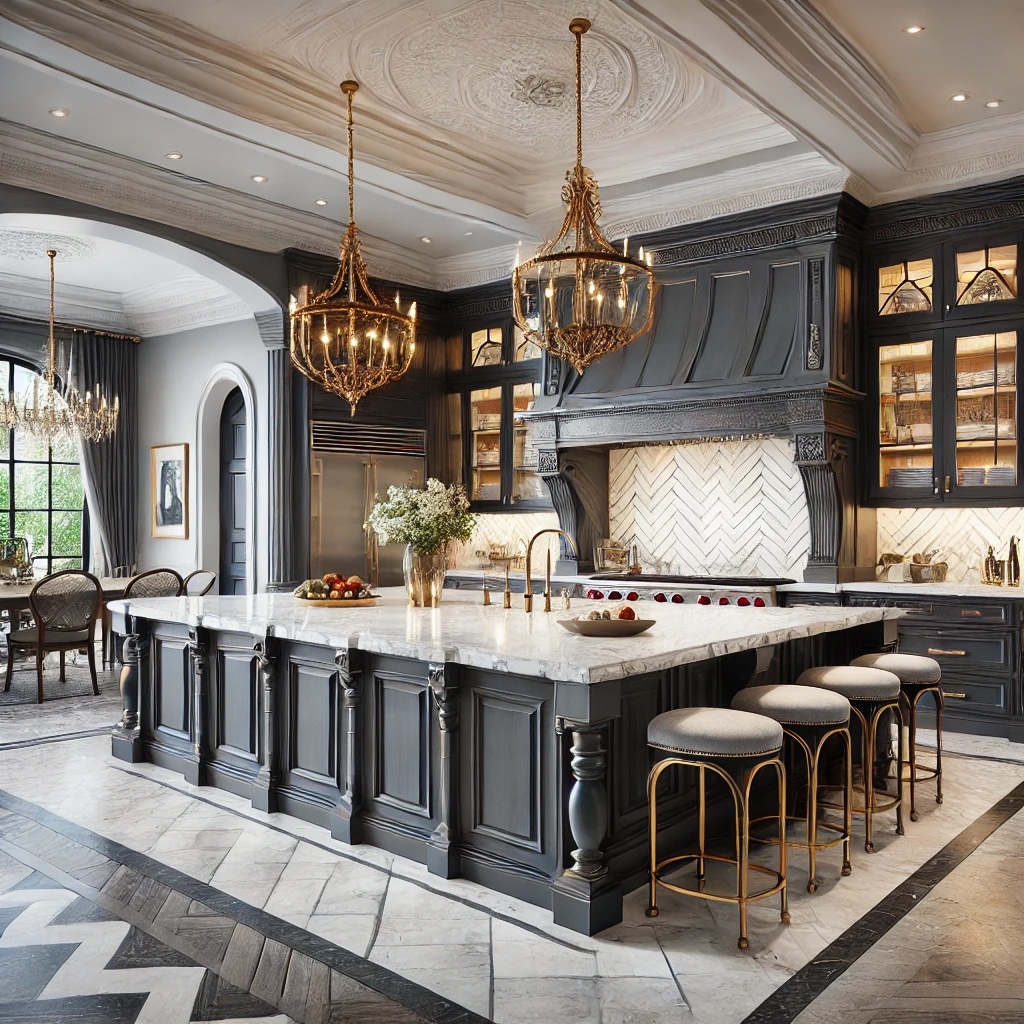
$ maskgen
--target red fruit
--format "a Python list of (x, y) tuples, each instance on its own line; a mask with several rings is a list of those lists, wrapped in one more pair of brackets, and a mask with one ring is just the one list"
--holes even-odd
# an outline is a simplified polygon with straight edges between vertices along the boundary
[(635, 620), (636, 616), (635, 611), (629, 607), (623, 607), (618, 613), (618, 619), (623, 620)]
[(626, 600), (631, 601), (637, 601), (639, 598), (639, 594), (634, 591), (629, 591), (626, 596)]
[(672, 603), (680, 604), (684, 603), (684, 599), (683, 595), (679, 593), (674, 593), (671, 598)]
[(654, 594), (654, 599), (656, 602), (665, 603), (667, 599), (664, 593), (658, 593)]
[(594, 589), (590, 589), (587, 593), (587, 598), (594, 600), (602, 599), (604, 595), (601, 591)]
[(710, 605), (711, 601), (710, 597), (701, 594), (698, 598), (698, 604), (703, 605)]
[(730, 604), (730, 599), (727, 597), (720, 597), (718, 603), (723, 606)]
[(754, 600), (754, 607), (765, 607), (766, 605), (764, 599), (760, 597), (756, 597)]
[(737, 599), (737, 605), (739, 606), (746, 607), (750, 605), (750, 601), (746, 596), (742, 596)]

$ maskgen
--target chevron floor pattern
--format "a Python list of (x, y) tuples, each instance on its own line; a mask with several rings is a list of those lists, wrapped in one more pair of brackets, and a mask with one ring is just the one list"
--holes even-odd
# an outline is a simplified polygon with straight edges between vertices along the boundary
[[(279, 1013), (264, 1001), (224, 981), (208, 969), (35, 870), (23, 866), (25, 877), (0, 894), (0, 1020), (8, 1024), (74, 1021), (78, 1024), (183, 1024), (215, 1020), (225, 1024), (294, 1024), (291, 1018)], [(2, 877), (18, 877), (18, 862), (4, 854)]]

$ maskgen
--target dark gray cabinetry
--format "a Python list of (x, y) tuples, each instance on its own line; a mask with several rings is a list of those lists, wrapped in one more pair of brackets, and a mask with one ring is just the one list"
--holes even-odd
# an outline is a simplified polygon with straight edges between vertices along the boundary
[[(952, 730), (1024, 740), (1024, 690), (1022, 686), (1021, 639), (1024, 620), (1024, 597), (967, 598), (901, 595), (879, 595), (843, 591), (842, 595), (784, 594), (785, 606), (836, 603), (864, 607), (899, 607), (908, 611), (899, 621), (899, 651), (932, 657), (941, 664), (945, 707), (945, 726)], [(927, 700), (923, 703), (923, 717), (926, 724), (931, 716)]]

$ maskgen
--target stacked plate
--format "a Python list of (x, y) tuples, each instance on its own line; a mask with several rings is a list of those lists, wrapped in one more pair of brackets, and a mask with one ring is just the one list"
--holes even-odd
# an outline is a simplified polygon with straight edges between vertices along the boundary
[(1013, 486), (1016, 482), (1016, 472), (1014, 467), (1010, 466), (994, 466), (988, 468), (986, 475), (985, 481), (988, 485), (1001, 486)]
[(932, 469), (928, 467), (897, 467), (889, 470), (887, 484), (891, 487), (930, 487), (932, 483)]
[(986, 471), (984, 467), (964, 467), (959, 470), (958, 477), (958, 481), (961, 486), (981, 486), (985, 484), (986, 480)]

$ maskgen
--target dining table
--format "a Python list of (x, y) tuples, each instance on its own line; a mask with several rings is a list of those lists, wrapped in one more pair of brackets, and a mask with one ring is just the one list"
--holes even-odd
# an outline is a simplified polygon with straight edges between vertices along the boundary
[[(29, 609), (29, 596), (35, 584), (46, 576), (38, 576), (16, 582), (0, 582), (0, 610), (15, 613), (22, 609)], [(105, 602), (122, 597), (131, 577), (101, 577), (100, 581), (103, 600)]]

